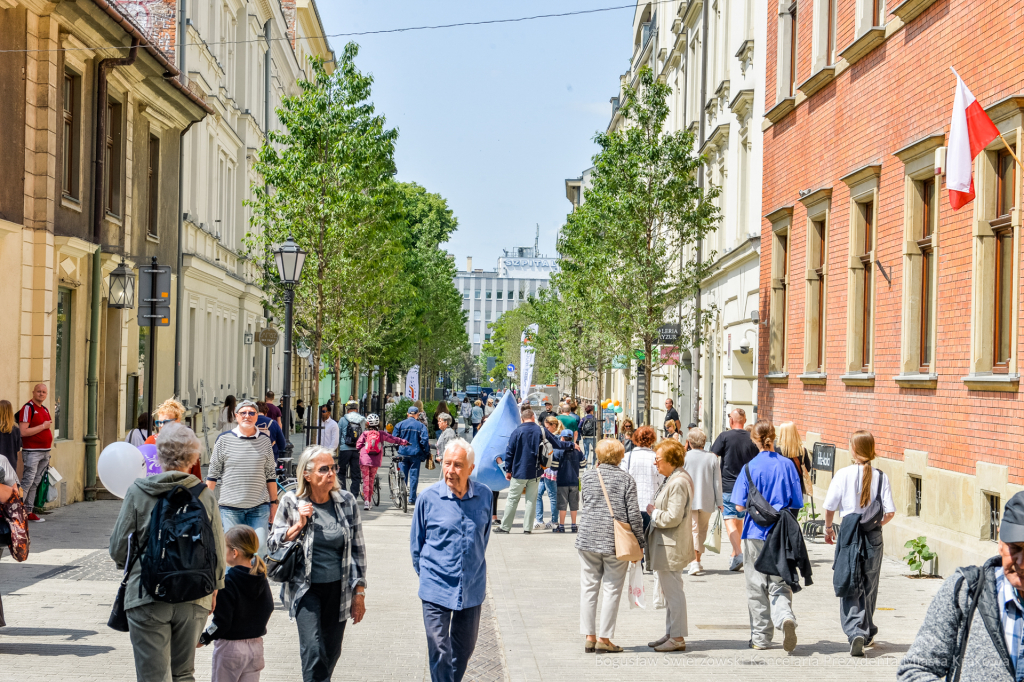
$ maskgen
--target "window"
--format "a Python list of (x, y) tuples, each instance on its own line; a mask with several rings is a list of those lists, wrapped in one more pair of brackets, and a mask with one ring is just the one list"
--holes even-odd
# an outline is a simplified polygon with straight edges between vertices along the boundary
[(79, 196), (79, 138), (78, 140), (80, 78), (67, 70), (64, 75), (63, 92), (63, 129), (62, 152), (62, 169), (61, 178), (63, 195), (77, 200)]
[(850, 220), (848, 236), (848, 250), (849, 256), (846, 304), (847, 308), (847, 338), (846, 373), (842, 379), (849, 385), (873, 385), (874, 318), (876, 265), (874, 256), (877, 233), (878, 182), (881, 169), (881, 165), (871, 165), (858, 170), (842, 179), (850, 188)]
[(502, 300), (503, 291), (502, 290), (498, 290), (497, 292), (496, 290), (496, 296), (497, 300)]
[(886, 15), (885, 0), (871, 0), (872, 4), (872, 25), (877, 27), (884, 26), (885, 22), (884, 20)]
[(480, 320), (481, 318), (481, 310), (477, 309), (478, 310), (474, 310), (474, 320)]
[(121, 161), (122, 157), (121, 132), (121, 104), (111, 101), (107, 104), (107, 124), (105, 150), (106, 190), (106, 212), (115, 215), (120, 215), (121, 193)]
[(986, 493), (985, 496), (988, 508), (988, 516), (989, 520), (988, 533), (988, 539), (993, 542), (998, 542), (1000, 519), (1000, 510), (1001, 508), (999, 495)]
[(1015, 162), (1010, 152), (1005, 149), (997, 153), (996, 166), (996, 218), (990, 222), (995, 239), (994, 313), (993, 336), (993, 373), (1007, 373), (1012, 352), (1013, 298), (1014, 249), (1013, 229), (1011, 221), (1011, 212), (1015, 203), (1015, 189), (1016, 171)]
[(862, 268), (861, 311), (860, 337), (862, 370), (866, 372), (870, 370), (872, 333), (873, 274), (872, 261), (873, 242), (874, 202), (870, 201), (858, 205), (863, 225), (859, 260)]
[(909, 515), (918, 517), (921, 515), (922, 505), (922, 477), (910, 475), (911, 487), (911, 507)]
[(525, 291), (522, 289), (520, 289), (519, 292), (519, 297), (518, 295), (519, 300), (523, 300), (525, 297)]
[(837, 9), (836, 4), (837, 0), (825, 0), (827, 4), (826, 43), (826, 65), (833, 65), (836, 61), (836, 21)]
[(470, 292), (467, 290), (466, 289), (463, 293), (463, 298), (466, 299), (470, 299)]
[(788, 298), (790, 282), (790, 271), (789, 254), (792, 207), (786, 207), (766, 216), (772, 225), (771, 262), (771, 288), (768, 313), (769, 355), (769, 381), (774, 374), (784, 380), (787, 370)]
[(475, 289), (475, 294), (474, 298), (476, 299), (480, 299), (481, 297), (481, 290), (477, 289), (476, 291)]
[(788, 55), (788, 97), (794, 97), (797, 88), (797, 3), (794, 2), (789, 11), (789, 32)]
[(474, 333), (473, 340), (474, 344), (479, 344), (480, 342), (480, 337), (481, 337), (480, 333)]
[(486, 293), (486, 300), (491, 300), (492, 298), (492, 292), (491, 290), (487, 290)]
[(918, 330), (919, 360), (919, 372), (923, 374), (931, 373), (933, 358), (933, 336), (935, 315), (936, 258), (934, 248), (934, 240), (938, 211), (938, 201), (937, 180), (933, 178), (924, 180), (918, 183), (921, 203), (917, 245), (921, 253), (920, 297), (919, 301), (920, 311)]
[(485, 334), (485, 341), (488, 341), (488, 343), (491, 339), (491, 335), (492, 334), (489, 333)]
[(157, 137), (151, 135), (149, 139), (148, 184), (148, 192), (147, 196), (148, 206), (147, 214), (148, 222), (148, 234), (154, 237), (158, 236), (159, 196), (159, 155), (160, 143)]
[(514, 299), (514, 294), (515, 292), (511, 290), (510, 289), (507, 293), (507, 299), (511, 301), (512, 300)]
[(806, 383), (820, 383), (826, 373), (827, 351), (827, 337), (826, 333), (828, 289), (828, 241), (832, 188), (824, 188), (812, 192), (800, 199), (807, 211), (805, 261), (804, 269), (804, 332), (803, 343), (804, 351), (802, 380)]
[(808, 254), (814, 253), (811, 259), (811, 270), (808, 274), (811, 283), (814, 321), (813, 329), (815, 336), (812, 351), (813, 364), (816, 372), (824, 373), (825, 349), (824, 328), (826, 295), (825, 286), (826, 264), (826, 242), (827, 238), (825, 220), (812, 221)]
[(54, 439), (71, 439), (70, 370), (73, 350), (75, 346), (71, 331), (72, 317), (72, 293), (70, 289), (58, 288), (57, 302), (56, 337), (56, 387), (53, 403)]

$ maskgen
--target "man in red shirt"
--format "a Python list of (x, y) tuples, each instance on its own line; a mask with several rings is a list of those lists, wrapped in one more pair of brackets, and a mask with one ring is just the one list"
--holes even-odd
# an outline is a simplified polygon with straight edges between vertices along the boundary
[(273, 391), (266, 391), (267, 416), (277, 422), (279, 427), (283, 428), (282, 415), (282, 410), (272, 403), (273, 402), (275, 395)]
[(48, 410), (43, 404), (48, 394), (47, 385), (40, 383), (34, 386), (32, 398), (20, 409), (18, 417), (23, 446), (22, 450), (24, 467), (21, 484), (25, 494), (24, 498), (26, 507), (30, 510), (28, 520), (36, 522), (44, 522), (35, 512), (33, 507), (37, 488), (48, 471), (53, 437), (51, 416)]

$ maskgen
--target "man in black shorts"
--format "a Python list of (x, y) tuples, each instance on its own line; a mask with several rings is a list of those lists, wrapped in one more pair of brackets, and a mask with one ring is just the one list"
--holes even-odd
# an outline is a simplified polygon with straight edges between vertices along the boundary
[(741, 549), (741, 536), (745, 512), (737, 510), (730, 498), (736, 478), (740, 475), (744, 466), (758, 455), (759, 451), (752, 441), (749, 432), (745, 430), (746, 415), (743, 409), (736, 407), (729, 414), (729, 430), (722, 432), (709, 450), (718, 455), (722, 472), (723, 506), (723, 518), (732, 548), (731, 560), (729, 570), (738, 572), (743, 566), (743, 555)]

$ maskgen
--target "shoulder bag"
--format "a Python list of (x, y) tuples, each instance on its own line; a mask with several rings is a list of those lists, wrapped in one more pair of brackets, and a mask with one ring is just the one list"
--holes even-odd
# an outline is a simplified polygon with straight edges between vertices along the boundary
[(268, 579), (280, 583), (286, 583), (291, 581), (303, 565), (305, 560), (303, 543), (304, 537), (312, 522), (312, 518), (308, 518), (306, 523), (295, 540), (285, 542), (274, 552), (267, 555), (266, 560)]
[(643, 553), (629, 523), (623, 522), (615, 519), (606, 488), (599, 467), (596, 470), (612, 521), (614, 531), (615, 555), (617, 560), (634, 562), (639, 560), (643, 557)]
[(129, 537), (129, 559), (126, 564), (124, 574), (113, 603), (110, 615), (107, 622), (108, 627), (120, 632), (129, 632), (129, 625), (124, 604), (127, 585), (131, 571), (138, 558), (138, 554), (133, 533)]
[(743, 467), (749, 487), (746, 509), (756, 524), (764, 528), (768, 528), (772, 526), (779, 520), (781, 513), (770, 504), (757, 489), (753, 481), (749, 472), (749, 463)]
[(884, 509), (881, 498), (882, 486), (884, 482), (884, 473), (879, 470), (875, 469), (880, 476), (876, 495), (863, 510), (859, 521), (860, 525), (861, 531), (867, 533), (881, 528), (881, 522), (884, 516)]

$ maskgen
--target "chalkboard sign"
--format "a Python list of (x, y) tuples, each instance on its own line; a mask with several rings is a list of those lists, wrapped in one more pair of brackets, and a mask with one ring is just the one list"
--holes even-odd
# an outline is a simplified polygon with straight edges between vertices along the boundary
[(818, 470), (832, 472), (834, 471), (835, 445), (817, 442), (813, 445), (812, 460), (812, 466), (814, 470)]

